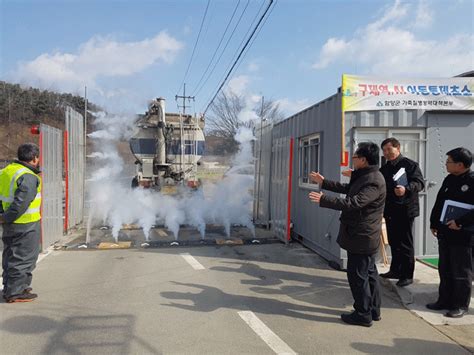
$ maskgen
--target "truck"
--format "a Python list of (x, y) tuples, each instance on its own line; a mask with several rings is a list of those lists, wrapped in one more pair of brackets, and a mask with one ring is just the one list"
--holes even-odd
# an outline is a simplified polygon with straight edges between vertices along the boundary
[(138, 116), (136, 123), (136, 131), (129, 141), (131, 151), (135, 158), (136, 173), (131, 182), (132, 188), (142, 187), (166, 192), (166, 188), (171, 188), (183, 185), (192, 188), (198, 188), (197, 167), (204, 152), (205, 145), (204, 126), (204, 117), (200, 116), (177, 113), (167, 113), (165, 109), (165, 99), (160, 97), (153, 100), (149, 103), (147, 113)]

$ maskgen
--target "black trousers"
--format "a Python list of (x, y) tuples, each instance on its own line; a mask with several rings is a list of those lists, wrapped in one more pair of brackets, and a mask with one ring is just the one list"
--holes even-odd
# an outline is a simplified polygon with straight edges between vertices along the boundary
[(400, 279), (413, 279), (415, 265), (413, 227), (414, 219), (407, 217), (405, 209), (399, 212), (401, 213), (395, 213), (391, 216), (385, 218), (386, 222), (389, 245), (390, 245), (392, 258), (390, 268), (390, 272), (397, 274)]
[(381, 299), (377, 268), (375, 262), (375, 254), (373, 255), (353, 254), (348, 252), (347, 276), (354, 301), (354, 308), (359, 315), (366, 318), (368, 320), (372, 320), (372, 317), (380, 316)]
[(40, 223), (36, 222), (18, 226), (12, 225), (8, 226), (4, 225), (4, 231), (2, 239), (4, 246), (2, 254), (2, 261), (3, 293), (5, 297), (9, 297), (20, 294), (31, 285), (32, 277), (32, 271), (35, 269), (40, 249)]
[(439, 297), (438, 302), (443, 304), (451, 309), (462, 308), (468, 309), (470, 303), (472, 283), (472, 246), (449, 245), (444, 238), (439, 238), (439, 262), (438, 269), (440, 278), (439, 293)]

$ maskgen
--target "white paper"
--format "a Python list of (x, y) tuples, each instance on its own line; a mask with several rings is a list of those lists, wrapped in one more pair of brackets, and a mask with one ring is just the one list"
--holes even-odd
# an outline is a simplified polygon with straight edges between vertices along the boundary
[(404, 167), (403, 167), (399, 169), (397, 173), (393, 176), (393, 180), (396, 181), (404, 174), (406, 173)]

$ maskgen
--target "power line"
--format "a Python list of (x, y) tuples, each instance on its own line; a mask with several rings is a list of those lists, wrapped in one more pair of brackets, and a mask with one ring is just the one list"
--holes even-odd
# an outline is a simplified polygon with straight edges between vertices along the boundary
[(228, 23), (215, 51), (206, 69), (198, 82), (198, 84), (196, 84), (196, 88), (198, 88), (209, 69), (220, 47), (225, 36), (238, 8), (240, 4), (240, 0), (239, 0), (234, 10)]
[(250, 0), (247, 0), (247, 3), (244, 8), (229, 37), (219, 57), (215, 63), (213, 67), (202, 84), (201, 85), (197, 90), (193, 96), (197, 96), (209, 79), (220, 61), (232, 38), (245, 13), (250, 2)]
[(262, 21), (272, 5), (274, 0), (270, 0), (269, 4), (260, 18), (250, 36), (247, 40), (244, 46), (240, 52), (237, 58), (234, 62), (228, 73), (211, 100), (206, 107), (205, 111), (204, 109), (204, 114), (205, 114), (220, 91), (226, 82), (241, 57), (243, 53), (247, 47)]
[[(249, 27), (242, 39), (234, 54), (231, 58), (232, 58), (225, 71), (224, 72), (228, 72), (229, 68), (233, 65), (232, 62), (235, 66), (235, 61), (238, 56), (240, 50), (240, 54), (241, 54), (243, 49), (244, 49), (244, 44), (251, 36), (247, 37), (251, 31), (254, 24), (258, 18), (265, 4), (265, 0), (263, 0), (255, 16), (251, 22)], [(226, 80), (227, 80), (226, 74), (224, 74), (221, 79), (221, 81)], [(216, 97), (220, 89), (218, 83), (218, 90), (216, 94)], [(211, 101), (211, 102), (215, 99), (215, 95), (214, 97)], [(211, 94), (210, 98), (211, 96), (212, 98), (212, 92)], [(236, 69), (238, 66), (237, 64)]]
[(268, 14), (264, 20), (262, 24), (258, 29), (250, 44), (243, 54), (242, 59), (237, 65), (235, 69), (236, 70), (238, 69), (243, 61), (243, 60), (257, 38), (261, 31), (277, 4), (278, 0), (273, 0), (275, 1), (275, 5), (273, 6)]
[[(248, 35), (252, 28), (252, 27), (257, 19), (259, 14), (260, 14), (265, 3), (265, 1), (263, 1), (260, 7), (250, 25), (247, 31), (243, 37), (241, 42), (237, 48), (232, 58), (236, 58), (236, 57), (243, 45)], [(231, 65), (233, 59), (232, 59), (227, 68), (229, 68)]]
[[(251, 30), (253, 25), (257, 19), (265, 3), (265, 1), (263, 1), (255, 16), (251, 22), (251, 23), (247, 31), (243, 37), (239, 45), (231, 58), (232, 58), (224, 73), (228, 71), (228, 70), (231, 66), (231, 64), (235, 59), (236, 58), (238, 53), (245, 41), (247, 37), (247, 36)], [(224, 74), (221, 79), (222, 80), (224, 79), (225, 75), (226, 74)], [(211, 98), (209, 97), (208, 101)]]
[(203, 17), (200, 27), (198, 35), (196, 39), (196, 41), (193, 48), (191, 57), (184, 75), (183, 80), (178, 90), (177, 91), (178, 93), (181, 89), (181, 88), (185, 82), (187, 75), (191, 66), (194, 55), (201, 33), (205, 19), (207, 15), (208, 9), (210, 4), (210, 0), (208, 0), (205, 11)]

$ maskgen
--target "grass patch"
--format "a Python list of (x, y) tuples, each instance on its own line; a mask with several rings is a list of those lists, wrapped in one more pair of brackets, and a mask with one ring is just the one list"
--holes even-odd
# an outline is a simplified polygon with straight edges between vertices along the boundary
[(421, 258), (420, 260), (425, 263), (429, 264), (437, 268), (438, 268), (439, 260), (439, 258)]

